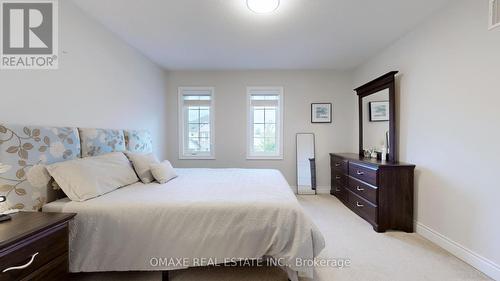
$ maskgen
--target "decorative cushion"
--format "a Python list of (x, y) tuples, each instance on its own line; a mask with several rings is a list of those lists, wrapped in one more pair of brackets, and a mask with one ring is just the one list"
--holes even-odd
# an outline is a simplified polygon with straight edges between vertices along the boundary
[(157, 164), (153, 164), (150, 166), (151, 172), (154, 177), (159, 183), (163, 184), (177, 177), (177, 175), (174, 168), (172, 167), (171, 163), (167, 160), (166, 160), (161, 163)]
[(149, 183), (155, 180), (150, 170), (150, 166), (153, 164), (160, 164), (155, 155), (151, 154), (140, 154), (127, 152), (126, 154), (131, 162), (137, 174), (143, 183)]
[(121, 152), (113, 152), (113, 153), (61, 162), (52, 164), (47, 166), (48, 171), (64, 192), (71, 200), (81, 202), (107, 193), (124, 186), (137, 182), (138, 179), (127, 157)]
[(144, 154), (153, 152), (152, 145), (152, 137), (150, 132), (146, 130), (124, 130), (126, 145), (127, 150), (134, 153), (144, 153)]
[[(54, 200), (57, 196), (52, 187), (52, 184), (43, 185), (38, 181), (32, 180), (37, 186), (32, 185), (28, 180), (27, 176), (32, 168), (39, 164), (49, 164), (62, 161), (74, 159), (80, 157), (80, 141), (77, 128), (48, 127), (24, 126), (5, 124), (0, 124), (0, 168), (0, 194), (7, 196), (7, 204), (8, 208), (31, 210), (38, 210), (48, 201)], [(41, 175), (34, 172), (33, 175)]]
[(80, 138), (81, 139), (82, 157), (96, 156), (112, 152), (122, 152), (126, 150), (123, 130), (104, 129), (84, 128), (79, 128)]

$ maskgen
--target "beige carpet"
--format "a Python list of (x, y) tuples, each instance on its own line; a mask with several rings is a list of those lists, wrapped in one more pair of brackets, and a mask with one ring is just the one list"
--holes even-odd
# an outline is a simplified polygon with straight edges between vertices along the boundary
[[(319, 256), (326, 259), (342, 258), (351, 260), (351, 266), (342, 268), (322, 267), (315, 270), (315, 281), (348, 280), (390, 281), (395, 280), (434, 280), (438, 281), (451, 280), (491, 280), (480, 272), (418, 235), (399, 232), (389, 232), (381, 234), (374, 232), (369, 224), (350, 211), (331, 195), (321, 195), (317, 196), (300, 196), (299, 201), (314, 220), (325, 236), (327, 246)], [(286, 275), (278, 268), (254, 268), (212, 267), (210, 268), (196, 268), (172, 272), (171, 281), (276, 281), (287, 280)], [(107, 281), (115, 280), (126, 281), (161, 280), (161, 275), (157, 273), (129, 272), (125, 273), (94, 273), (73, 275), (74, 281)]]

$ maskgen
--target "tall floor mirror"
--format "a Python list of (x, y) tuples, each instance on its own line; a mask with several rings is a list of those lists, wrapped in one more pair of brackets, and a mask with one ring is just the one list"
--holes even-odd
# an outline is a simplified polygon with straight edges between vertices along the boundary
[(316, 194), (316, 179), (315, 156), (315, 137), (313, 133), (299, 133), (296, 135), (297, 175), (297, 194), (302, 195), (310, 194), (312, 195)]

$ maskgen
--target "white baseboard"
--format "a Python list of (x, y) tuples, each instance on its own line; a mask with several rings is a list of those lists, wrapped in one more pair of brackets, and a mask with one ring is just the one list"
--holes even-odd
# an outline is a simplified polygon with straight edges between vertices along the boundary
[[(317, 194), (330, 194), (330, 186), (317, 186), (316, 190), (317, 192)], [(290, 186), (294, 193), (297, 194), (297, 187), (295, 186)]]
[(317, 194), (330, 194), (331, 187), (329, 186), (317, 186), (316, 191), (317, 189)]
[(427, 239), (441, 247), (465, 262), (469, 264), (490, 277), (495, 280), (500, 281), (500, 266), (480, 255), (467, 248), (452, 240), (432, 229), (416, 221), (416, 232)]

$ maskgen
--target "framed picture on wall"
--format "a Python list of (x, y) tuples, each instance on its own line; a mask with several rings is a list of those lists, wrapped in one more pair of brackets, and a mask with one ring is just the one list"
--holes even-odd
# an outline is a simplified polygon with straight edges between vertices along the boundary
[(332, 121), (332, 104), (330, 103), (312, 103), (311, 106), (311, 123), (331, 123)]
[(372, 122), (376, 122), (389, 121), (389, 101), (372, 101), (374, 102), (369, 102), (369, 121)]

